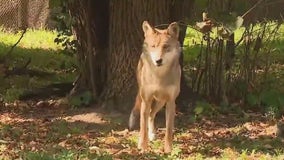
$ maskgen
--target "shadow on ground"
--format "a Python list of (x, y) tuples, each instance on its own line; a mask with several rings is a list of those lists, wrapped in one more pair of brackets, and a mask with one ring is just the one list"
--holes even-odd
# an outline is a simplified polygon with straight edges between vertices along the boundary
[[(151, 152), (142, 155), (137, 148), (138, 130), (130, 132), (126, 130), (127, 126), (128, 114), (116, 112), (108, 112), (103, 109), (85, 108), (74, 109), (63, 107), (56, 108), (31, 108), (27, 110), (1, 110), (0, 123), (1, 133), (0, 131), (1, 142), (6, 148), (3, 153), (12, 158), (17, 158), (20, 154), (24, 155), (28, 153), (41, 154), (43, 151), (49, 155), (60, 155), (66, 152), (72, 152), (72, 155), (79, 155), (84, 153), (87, 157), (109, 157), (125, 159), (136, 159), (137, 157), (141, 159), (164, 159), (185, 158), (193, 155), (200, 154), (205, 157), (220, 157), (229, 149), (238, 154), (245, 152), (250, 153), (254, 152), (259, 153), (274, 155), (282, 153), (284, 145), (280, 138), (277, 138), (275, 134), (275, 124), (268, 121), (260, 115), (255, 115), (246, 121), (240, 120), (238, 116), (230, 115), (211, 118), (204, 118), (200, 121), (192, 122), (188, 120), (191, 115), (178, 115), (176, 121), (177, 125), (175, 134), (174, 155), (164, 155), (161, 151), (163, 146), (164, 128), (164, 112), (160, 113), (156, 121), (159, 128), (157, 134), (157, 140), (150, 144)], [(22, 151), (20, 153), (16, 152), (18, 150)]]

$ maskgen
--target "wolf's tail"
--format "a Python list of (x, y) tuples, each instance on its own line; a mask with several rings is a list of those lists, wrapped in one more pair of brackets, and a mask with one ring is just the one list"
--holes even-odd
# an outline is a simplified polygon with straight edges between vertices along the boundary
[(142, 101), (140, 96), (141, 95), (137, 94), (135, 104), (131, 112), (129, 119), (129, 130), (134, 130), (137, 126), (137, 121), (139, 126), (139, 123), (140, 112), (141, 106), (141, 101)]

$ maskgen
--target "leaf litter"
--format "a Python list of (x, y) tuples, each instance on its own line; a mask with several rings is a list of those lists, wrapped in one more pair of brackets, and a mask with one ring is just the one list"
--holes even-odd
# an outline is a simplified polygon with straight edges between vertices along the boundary
[[(170, 155), (164, 155), (162, 151), (163, 146), (164, 126), (161, 125), (157, 132), (157, 140), (150, 143), (150, 151), (146, 154), (141, 154), (137, 148), (138, 131), (127, 131), (127, 114), (117, 113), (110, 113), (100, 109), (88, 108), (84, 108), (72, 109), (65, 106), (60, 107), (58, 106), (40, 107), (38, 102), (33, 105), (25, 102), (30, 107), (20, 108), (19, 101), (16, 106), (10, 105), (1, 109), (0, 120), (0, 159), (16, 159), (24, 156), (26, 152), (44, 152), (50, 155), (60, 154), (61, 151), (74, 151), (79, 152), (76, 154), (86, 153), (87, 157), (97, 156), (108, 155), (114, 159), (133, 159), (134, 157), (142, 159), (152, 159), (177, 158), (184, 159), (201, 155), (206, 158), (221, 158), (225, 156), (236, 158), (242, 156), (246, 150), (249, 157), (254, 158), (261, 156), (283, 154), (283, 140), (276, 135), (277, 130), (276, 123), (266, 119), (260, 114), (252, 113), (247, 121), (243, 121), (237, 114), (223, 115), (219, 117), (203, 117), (200, 121), (193, 122), (181, 121), (185, 124), (177, 124), (176, 127), (174, 141), (174, 147), (175, 153)], [(183, 115), (178, 115), (176, 119), (184, 119)], [(164, 122), (163, 118), (159, 117), (160, 122)], [(121, 123), (116, 123), (119, 118)], [(40, 103), (45, 105), (45, 102)]]

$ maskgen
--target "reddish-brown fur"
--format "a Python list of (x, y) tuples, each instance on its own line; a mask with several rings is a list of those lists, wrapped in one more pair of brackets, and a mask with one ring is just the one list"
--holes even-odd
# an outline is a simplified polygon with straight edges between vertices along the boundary
[(174, 123), (175, 109), (176, 107), (175, 100), (179, 93), (180, 89), (180, 83), (181, 69), (179, 64), (180, 46), (178, 39), (179, 30), (178, 23), (171, 23), (167, 29), (161, 30), (151, 27), (147, 21), (144, 21), (142, 26), (144, 33), (144, 40), (143, 51), (140, 58), (137, 69), (137, 78), (139, 89), (134, 107), (132, 110), (129, 121), (129, 126), (132, 130), (139, 114), (140, 114), (140, 130), (138, 147), (144, 152), (148, 147), (148, 140), (154, 139), (155, 133), (154, 120), (157, 112), (164, 106), (166, 106), (166, 129), (164, 151), (167, 152), (171, 152), (172, 146)]

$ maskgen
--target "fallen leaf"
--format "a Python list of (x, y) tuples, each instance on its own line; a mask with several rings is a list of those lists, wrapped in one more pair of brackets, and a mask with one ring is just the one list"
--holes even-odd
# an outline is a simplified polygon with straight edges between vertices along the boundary
[(112, 132), (111, 130), (112, 134), (121, 136), (125, 136), (130, 132), (128, 131), (130, 130), (126, 129), (121, 131), (116, 131), (112, 130)]
[(63, 140), (65, 141), (61, 141), (58, 145), (62, 147), (66, 147), (66, 144), (67, 140)]
[(0, 140), (0, 144), (8, 144), (9, 142), (4, 140)]

